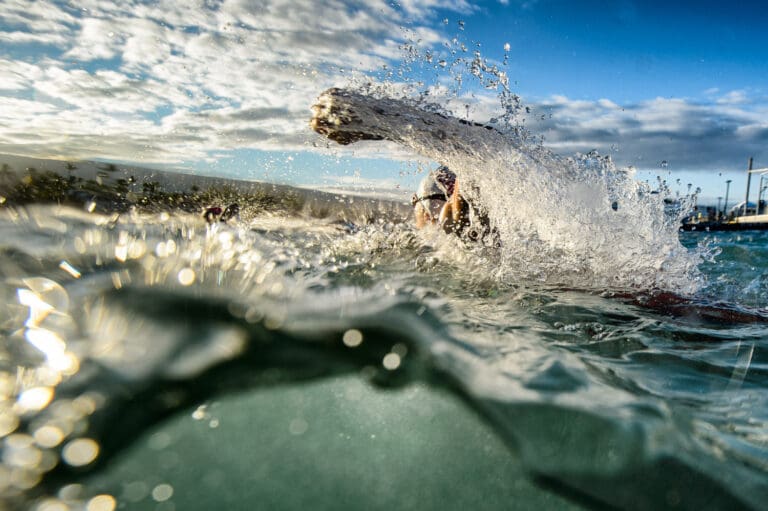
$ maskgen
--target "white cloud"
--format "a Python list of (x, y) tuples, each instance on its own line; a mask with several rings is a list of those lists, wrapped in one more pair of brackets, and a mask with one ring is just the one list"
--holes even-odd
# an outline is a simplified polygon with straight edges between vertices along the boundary
[(119, 50), (120, 43), (117, 34), (120, 29), (120, 25), (117, 20), (108, 20), (97, 18), (85, 18), (80, 21), (80, 29), (74, 42), (69, 50), (64, 54), (64, 58), (80, 60), (85, 62), (96, 59), (109, 59), (115, 57)]
[(76, 23), (76, 17), (64, 10), (56, 3), (31, 0), (5, 0), (2, 4), (2, 17), (3, 25), (19, 31), (39, 35), (48, 35), (52, 34), (61, 35), (66, 33), (67, 29)]
[(30, 74), (36, 70), (36, 66), (22, 62), (4, 59), (0, 59), (0, 90), (13, 91), (21, 91), (26, 89), (30, 84)]
[(0, 109), (9, 117), (17, 118), (23, 115), (30, 116), (28, 115), (52, 114), (56, 112), (55, 106), (45, 103), (21, 99), (5, 97), (0, 97)]
[[(402, 44), (420, 40), (421, 47), (444, 51), (442, 30), (449, 30), (435, 16), (437, 9), (449, 9), (461, 16), (476, 9), (465, 0), (407, 0), (397, 9), (387, 0), (352, 2), (345, 0), (228, 0), (185, 3), (172, 0), (117, 2), (82, 0), (76, 4), (48, 1), (6, 0), (0, 4), (0, 39), (3, 45), (0, 73), (0, 151), (39, 156), (52, 155), (172, 163), (243, 148), (290, 150), (324, 148), (324, 142), (307, 129), (309, 107), (318, 93), (331, 85), (342, 85), (355, 75), (380, 71), (385, 63), (396, 73), (403, 60)], [(766, 151), (768, 135), (766, 103), (754, 90), (726, 91), (711, 89), (705, 92), (707, 102), (662, 98), (622, 106), (607, 98), (590, 102), (557, 95), (531, 106), (526, 126), (545, 135), (547, 144), (558, 152), (600, 149), (626, 165), (662, 158), (688, 167), (714, 165), (742, 150)], [(452, 96), (450, 75), (441, 72), (430, 97), (462, 117), (468, 110), (471, 118), (484, 122), (501, 112), (494, 92)], [(407, 152), (390, 144), (357, 144), (350, 149), (361, 155), (406, 158)]]
[(56, 34), (34, 34), (22, 31), (7, 31), (5, 32), (0, 32), (0, 42), (7, 44), (13, 44), (34, 43), (46, 45), (60, 45), (66, 43), (66, 37)]
[[(590, 101), (572, 100), (562, 96), (553, 97), (533, 106), (532, 130), (544, 133), (547, 146), (558, 152), (567, 153), (597, 149), (612, 156), (618, 164), (649, 168), (666, 159), (672, 168), (692, 170), (728, 167), (742, 162), (748, 155), (767, 157), (768, 125), (765, 121), (768, 107), (760, 97), (751, 98), (744, 90), (721, 94), (706, 103), (682, 99), (658, 98), (628, 105), (619, 105), (607, 100)], [(726, 100), (738, 96), (738, 101)]]
[(717, 101), (720, 104), (728, 104), (735, 105), (744, 104), (748, 102), (748, 96), (746, 91), (742, 90), (735, 90), (737, 91), (732, 91), (719, 98)]
[[(0, 39), (8, 43), (14, 57), (0, 60), (0, 89), (15, 106), (0, 113), (0, 150), (33, 155), (58, 154), (87, 158), (95, 157), (169, 162), (204, 156), (217, 150), (241, 148), (284, 149), (308, 148), (313, 136), (307, 129), (309, 106), (320, 91), (331, 85), (344, 83), (351, 72), (372, 72), (400, 58), (408, 24), (412, 38), (427, 46), (441, 41), (441, 35), (422, 22), (440, 8), (469, 13), (474, 8), (464, 0), (404, 1), (399, 9), (385, 0), (356, 3), (340, 0), (231, 0), (195, 2), (191, 5), (170, 0), (122, 2), (83, 0), (74, 5), (48, 1), (7, 0), (0, 5)], [(17, 104), (23, 98), (29, 112), (46, 113), (31, 120)]]

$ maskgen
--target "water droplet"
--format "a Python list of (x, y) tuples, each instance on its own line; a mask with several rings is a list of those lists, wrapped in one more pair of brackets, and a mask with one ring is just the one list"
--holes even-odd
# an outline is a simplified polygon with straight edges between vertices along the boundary
[(6, 437), (3, 455), (3, 462), (9, 466), (32, 470), (37, 468), (42, 458), (42, 454), (41, 450), (34, 446), (32, 436), (21, 434), (14, 434)]
[(66, 503), (59, 500), (55, 498), (46, 498), (38, 503), (34, 510), (37, 511), (70, 511), (70, 507)]
[(383, 359), (383, 364), (384, 368), (391, 371), (396, 370), (400, 366), (401, 362), (401, 358), (398, 354), (394, 353), (388, 353)]
[(148, 486), (142, 481), (134, 481), (123, 484), (123, 490), (121, 496), (121, 500), (124, 500), (135, 503), (140, 501), (146, 497), (148, 493)]
[(36, 387), (27, 390), (20, 394), (17, 400), (17, 404), (19, 408), (20, 413), (39, 411), (43, 409), (49, 404), (53, 397), (53, 389), (49, 387)]
[(2, 407), (0, 410), (0, 438), (10, 434), (15, 431), (19, 424), (19, 419), (16, 413), (8, 408)]
[(404, 358), (408, 352), (408, 348), (406, 344), (402, 343), (397, 343), (392, 347), (391, 352), (397, 354), (400, 358)]
[(194, 270), (190, 268), (185, 268), (180, 270), (178, 274), (178, 281), (184, 286), (188, 286), (192, 285), (195, 281), (196, 277)]
[(106, 494), (102, 494), (94, 497), (89, 500), (86, 507), (86, 511), (113, 511), (116, 509), (117, 503), (114, 497)]
[(55, 281), (40, 277), (38, 278), (28, 278), (22, 280), (28, 289), (19, 288), (17, 292), (18, 299), (21, 304), (28, 306), (46, 317), (51, 310), (55, 309), (61, 312), (66, 312), (69, 307), (69, 298), (65, 289)]
[(62, 457), (67, 464), (78, 467), (87, 465), (94, 461), (98, 455), (99, 451), (99, 446), (97, 442), (91, 439), (85, 438), (81, 438), (72, 441), (67, 444), (62, 451)]
[(46, 425), (35, 430), (33, 436), (36, 443), (42, 447), (48, 448), (52, 448), (60, 444), (63, 440), (65, 436), (62, 430), (58, 427), (54, 425)]
[(153, 450), (159, 451), (167, 448), (171, 443), (171, 436), (168, 434), (163, 432), (159, 432), (154, 434), (149, 438), (148, 442), (148, 446)]
[(153, 488), (152, 492), (152, 498), (157, 502), (163, 502), (171, 498), (174, 492), (173, 487), (168, 484), (159, 484)]
[(82, 274), (69, 263), (66, 261), (61, 261), (59, 265), (59, 268), (65, 271), (74, 278), (80, 278)]
[(357, 347), (362, 343), (363, 339), (363, 335), (359, 330), (355, 329), (351, 329), (346, 331), (343, 335), (343, 342), (346, 346), (351, 347)]
[(207, 405), (203, 404), (205, 405), (200, 405), (192, 414), (192, 418), (196, 420), (200, 420), (204, 419), (208, 417), (207, 410)]
[(302, 418), (295, 418), (290, 422), (289, 427), (289, 432), (293, 435), (299, 436), (305, 433), (308, 429), (308, 425), (307, 421)]

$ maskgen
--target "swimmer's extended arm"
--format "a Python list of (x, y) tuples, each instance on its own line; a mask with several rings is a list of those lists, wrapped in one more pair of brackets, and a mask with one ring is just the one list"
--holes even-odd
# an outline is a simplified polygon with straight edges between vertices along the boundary
[(514, 147), (513, 142), (492, 127), (420, 109), (404, 100), (368, 96), (356, 91), (332, 87), (320, 94), (312, 108), (311, 129), (337, 143), (345, 145), (364, 140), (387, 140), (404, 145), (436, 161), (443, 161), (450, 155), (476, 155), (478, 147)]
[(453, 193), (449, 201), (451, 205), (451, 209), (452, 217), (454, 224), (460, 222), (463, 203), (463, 200), (460, 195), (459, 190), (459, 181), (460, 180), (456, 179)]
[(441, 210), (439, 221), (440, 225), (446, 228), (451, 229), (455, 226), (459, 225), (462, 220), (462, 213), (464, 201), (459, 192), (459, 182), (457, 178), (453, 193)]

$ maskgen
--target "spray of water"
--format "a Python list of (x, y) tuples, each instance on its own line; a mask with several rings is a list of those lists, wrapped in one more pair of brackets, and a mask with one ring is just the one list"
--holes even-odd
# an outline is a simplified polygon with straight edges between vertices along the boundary
[[(452, 82), (455, 87), (425, 86), (424, 81), (356, 80), (351, 88), (332, 89), (322, 94), (313, 108), (312, 128), (338, 143), (347, 144), (363, 140), (389, 140), (449, 167), (459, 176), (462, 194), (485, 209), (498, 236), (493, 239), (495, 262), (487, 269), (498, 279), (587, 289), (644, 291), (657, 289), (684, 294), (694, 294), (703, 284), (698, 265), (704, 256), (704, 249), (688, 250), (680, 244), (678, 231), (681, 219), (689, 207), (685, 199), (670, 207), (673, 198), (665, 188), (655, 189), (634, 179), (632, 169), (618, 169), (610, 159), (595, 152), (565, 156), (547, 151), (543, 137), (532, 134), (525, 126), (526, 108), (520, 98), (511, 91), (504, 65), (491, 63), (477, 50), (470, 52), (465, 44), (457, 40), (447, 43), (448, 59), (439, 58), (429, 51), (420, 51), (416, 44), (404, 46), (403, 68), (412, 73), (415, 65), (434, 69), (438, 83)], [(495, 90), (497, 104), (494, 115), (478, 124), (469, 119), (472, 102), (478, 103), (475, 94), (463, 92), (467, 79), (475, 80), (481, 90)], [(404, 71), (389, 71), (388, 79), (404, 76)]]

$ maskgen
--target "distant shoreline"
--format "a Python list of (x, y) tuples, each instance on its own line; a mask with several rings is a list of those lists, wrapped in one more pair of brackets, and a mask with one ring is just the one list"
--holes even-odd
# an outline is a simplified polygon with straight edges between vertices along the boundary
[(391, 220), (403, 219), (410, 214), (410, 209), (404, 201), (326, 192), (291, 186), (258, 181), (248, 181), (229, 178), (205, 176), (105, 162), (55, 160), (0, 154), (0, 207), (15, 206), (33, 203), (57, 203), (96, 209), (100, 211), (126, 211), (132, 208), (149, 211), (162, 210), (178, 210), (201, 213), (206, 207), (240, 201), (255, 210), (323, 218), (333, 216), (346, 221), (350, 215), (358, 221), (371, 221), (384, 215)]

